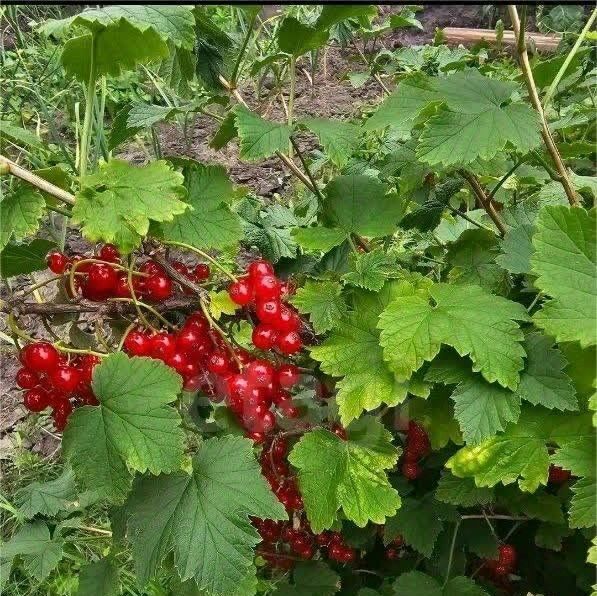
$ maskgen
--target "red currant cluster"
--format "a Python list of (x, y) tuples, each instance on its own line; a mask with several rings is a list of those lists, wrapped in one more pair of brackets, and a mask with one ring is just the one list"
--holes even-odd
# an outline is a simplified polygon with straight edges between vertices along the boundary
[(21, 351), (19, 356), (23, 367), (16, 373), (16, 382), (18, 387), (25, 390), (23, 401), (25, 408), (32, 412), (39, 412), (51, 407), (55, 428), (59, 431), (63, 430), (74, 407), (85, 405), (95, 405), (99, 404), (90, 387), (93, 369), (99, 362), (99, 358), (90, 354), (75, 355), (71, 358), (58, 352), (52, 344), (45, 342), (37, 342), (26, 345)]
[(489, 579), (498, 582), (502, 582), (508, 578), (508, 575), (514, 571), (516, 567), (517, 557), (517, 552), (515, 547), (510, 544), (502, 544), (498, 550), (498, 559), (489, 559), (485, 561), (482, 570), (482, 574)]
[(562, 467), (551, 464), (549, 468), (548, 480), (551, 484), (558, 485), (562, 484), (567, 481), (571, 478), (571, 474), (570, 470), (564, 469)]
[(431, 447), (428, 435), (424, 428), (413, 421), (409, 421), (406, 439), (406, 446), (404, 452), (401, 470), (404, 477), (411, 481), (421, 476), (422, 470), (420, 463), (420, 459), (426, 457), (431, 452)]
[[(78, 254), (69, 257), (59, 251), (52, 251), (47, 256), (48, 267), (55, 274), (62, 275), (74, 266), (75, 270), (74, 289), (87, 299), (94, 301), (100, 301), (110, 298), (131, 298), (132, 294), (128, 279), (128, 272), (121, 264), (121, 257), (117, 248), (111, 244), (104, 244), (95, 256), (88, 257)], [(149, 260), (142, 264), (132, 277), (132, 285), (136, 298), (157, 301), (165, 300), (174, 294), (174, 282), (162, 267), (153, 261)], [(210, 267), (205, 264), (199, 264), (191, 270), (180, 261), (171, 261), (172, 266), (180, 273), (193, 282), (202, 282), (210, 277)], [(67, 286), (69, 294), (71, 289)]]
[(402, 555), (402, 548), (404, 545), (404, 541), (403, 537), (399, 535), (390, 542), (387, 546), (385, 551), (385, 555), (386, 559), (392, 561), (400, 559)]
[(276, 347), (283, 355), (295, 354), (302, 349), (302, 341), (299, 332), (301, 325), (301, 321), (296, 311), (290, 306), (284, 303), (284, 299), (293, 293), (294, 288), (287, 282), (281, 281), (275, 276), (272, 264), (264, 260), (258, 260), (251, 263), (248, 268), (248, 275), (231, 284), (228, 289), (229, 295), (232, 301), (241, 306), (252, 306), (260, 323), (253, 329), (252, 342), (257, 348), (266, 351)]

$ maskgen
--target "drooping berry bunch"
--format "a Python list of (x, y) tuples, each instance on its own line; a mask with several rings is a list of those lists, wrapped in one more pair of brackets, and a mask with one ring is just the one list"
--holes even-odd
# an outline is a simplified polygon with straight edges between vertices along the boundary
[(97, 405), (98, 402), (90, 386), (93, 369), (99, 362), (99, 358), (90, 354), (85, 354), (69, 356), (61, 353), (50, 343), (41, 341), (29, 344), (22, 349), (19, 356), (23, 367), (16, 372), (16, 385), (24, 390), (23, 403), (26, 409), (32, 412), (41, 412), (50, 407), (55, 429), (61, 432), (66, 425), (69, 416), (75, 407), (83, 405)]
[[(89, 257), (79, 254), (70, 257), (58, 251), (52, 251), (47, 256), (48, 267), (53, 273), (61, 275), (75, 268), (74, 290), (91, 301), (101, 301), (111, 298), (133, 298), (128, 279), (128, 271), (121, 264), (121, 256), (117, 248), (111, 244), (104, 244), (96, 254)], [(153, 301), (160, 301), (171, 297), (175, 289), (175, 284), (165, 270), (158, 264), (150, 260), (142, 264), (132, 275), (132, 287), (137, 298)], [(172, 266), (189, 280), (197, 283), (207, 280), (211, 273), (208, 265), (201, 263), (191, 269), (179, 261), (171, 261)], [(71, 292), (71, 288), (67, 284), (67, 291)]]
[(431, 447), (428, 435), (424, 428), (415, 422), (411, 420), (408, 425), (405, 447), (401, 469), (403, 476), (409, 480), (413, 480), (419, 477), (423, 471), (419, 461), (430, 453)]
[(510, 544), (503, 544), (499, 546), (497, 559), (489, 559), (485, 560), (482, 570), (482, 574), (489, 579), (502, 584), (516, 568), (517, 554), (516, 548)]
[(272, 264), (264, 260), (258, 260), (251, 263), (248, 268), (248, 275), (231, 284), (228, 290), (230, 298), (238, 305), (252, 307), (260, 323), (253, 329), (252, 340), (254, 345), (259, 349), (266, 351), (275, 348), (283, 354), (288, 355), (294, 354), (300, 351), (303, 345), (300, 334), (301, 321), (296, 311), (284, 301), (293, 291), (292, 286), (287, 282), (279, 280), (275, 275)]

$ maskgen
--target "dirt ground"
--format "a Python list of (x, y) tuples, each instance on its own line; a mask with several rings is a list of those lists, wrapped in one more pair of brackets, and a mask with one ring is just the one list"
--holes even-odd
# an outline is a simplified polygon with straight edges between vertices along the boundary
[[(297, 81), (295, 117), (308, 116), (337, 117), (349, 118), (357, 113), (364, 104), (371, 104), (382, 98), (378, 82), (371, 80), (356, 90), (344, 77), (348, 72), (363, 71), (365, 67), (354, 48), (331, 47), (327, 54), (327, 74), (321, 66), (317, 71), (313, 88), (304, 73), (300, 72)], [(190, 132), (190, 146), (186, 146), (180, 130), (176, 125), (165, 124), (160, 127), (159, 134), (164, 156), (186, 156), (204, 162), (216, 162), (226, 166), (233, 181), (247, 186), (258, 195), (270, 197), (275, 193), (283, 193), (290, 183), (290, 176), (277, 159), (270, 159), (257, 163), (241, 162), (238, 157), (238, 148), (235, 142), (229, 143), (223, 150), (214, 151), (208, 144), (218, 125), (210, 117), (202, 116), (195, 119)], [(21, 392), (14, 386), (14, 376), (18, 366), (16, 356), (5, 352), (0, 358), (0, 460), (8, 458), (18, 436), (23, 445), (45, 456), (49, 456), (59, 448), (59, 438), (52, 431), (51, 420), (44, 420), (42, 424), (31, 425), (21, 402)], [(483, 5), (428, 5), (417, 15), (424, 27), (423, 31), (412, 29), (396, 31), (381, 40), (387, 49), (429, 43), (433, 38), (436, 27), (450, 26), (473, 27), (488, 27), (490, 15)], [(281, 101), (268, 105), (264, 116), (273, 120), (283, 120), (285, 116)], [(82, 252), (88, 247), (73, 230), (67, 237), (67, 249)], [(139, 149), (130, 147), (121, 155), (134, 162), (143, 162), (147, 156)], [(257, 105), (252, 88), (241, 89), (245, 100), (251, 105)], [(315, 145), (311, 139), (298, 139), (302, 149), (310, 149)], [(395, 6), (381, 6), (379, 11), (384, 14), (396, 10)], [(48, 337), (42, 326), (34, 330), (37, 337)]]

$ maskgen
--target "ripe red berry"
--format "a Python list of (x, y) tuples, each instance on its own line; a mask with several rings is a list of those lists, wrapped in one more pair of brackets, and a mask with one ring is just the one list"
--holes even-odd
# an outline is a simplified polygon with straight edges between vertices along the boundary
[(301, 323), (300, 318), (297, 313), (287, 306), (282, 304), (277, 320), (273, 323), (277, 331), (284, 332), (297, 331), (300, 329)]
[(180, 374), (183, 375), (186, 367), (188, 363), (188, 359), (186, 355), (179, 351), (174, 351), (165, 361), (166, 364), (175, 370)]
[(20, 356), (22, 363), (28, 368), (36, 372), (47, 372), (53, 369), (58, 365), (59, 357), (58, 351), (49, 342), (35, 342), (24, 347)]
[(231, 371), (231, 362), (228, 354), (222, 350), (215, 350), (210, 356), (207, 362), (207, 369), (211, 372), (218, 375), (224, 375)]
[(275, 276), (270, 274), (257, 277), (252, 279), (255, 296), (257, 300), (265, 301), (279, 298), (280, 294), (280, 284), (278, 280)]
[(274, 275), (274, 270), (273, 265), (268, 261), (261, 259), (256, 260), (249, 264), (248, 269), (248, 273), (250, 277), (254, 280), (260, 277), (268, 275)]
[(89, 268), (86, 286), (90, 298), (96, 297), (99, 298), (111, 295), (114, 291), (118, 282), (118, 276), (115, 270), (109, 265), (98, 263), (93, 263)]
[(347, 433), (345, 428), (339, 424), (335, 424), (331, 427), (331, 431), (338, 437), (343, 440), (347, 440)]
[(262, 323), (275, 326), (277, 321), (278, 321), (281, 307), (281, 303), (275, 299), (272, 300), (258, 301), (256, 307), (256, 313), (258, 318)]
[(98, 254), (98, 258), (105, 261), (113, 263), (119, 263), (121, 255), (117, 247), (112, 244), (108, 243), (103, 245)]
[(127, 353), (133, 356), (146, 356), (150, 353), (152, 345), (151, 339), (147, 334), (140, 330), (131, 330), (127, 335), (124, 341), (123, 347)]
[(54, 421), (54, 425), (57, 431), (63, 431), (67, 423), (69, 417), (72, 412), (73, 408), (72, 404), (67, 400), (63, 400), (53, 407), (52, 416)]
[(210, 268), (207, 264), (201, 263), (194, 268), (193, 272), (195, 279), (199, 282), (207, 280), (210, 276), (211, 273)]
[(284, 364), (278, 367), (277, 374), (277, 381), (280, 386), (286, 388), (291, 388), (299, 382), (300, 376), (300, 369), (296, 366), (292, 364)]
[(510, 571), (506, 566), (498, 564), (494, 567), (493, 572), (496, 576), (500, 577), (504, 577), (508, 575)]
[(228, 393), (232, 398), (237, 400), (244, 401), (248, 394), (250, 390), (250, 385), (248, 380), (246, 376), (242, 374), (234, 374), (229, 378), (227, 383), (228, 387)]
[(247, 365), (245, 372), (249, 381), (249, 383), (256, 387), (267, 387), (274, 379), (274, 367), (268, 362), (264, 360), (255, 360)]
[(265, 442), (265, 433), (257, 431), (248, 431), (245, 436), (250, 439), (256, 444), (261, 444)]
[(162, 267), (158, 264), (152, 260), (148, 260), (139, 267), (139, 272), (146, 273), (150, 275), (158, 273), (165, 273)]
[(176, 344), (179, 349), (185, 352), (191, 352), (201, 345), (205, 338), (205, 336), (202, 332), (198, 331), (196, 327), (185, 325), (178, 333), (176, 337)]
[(283, 354), (292, 354), (296, 353), (300, 351), (302, 347), (302, 341), (299, 335), (296, 331), (292, 331), (287, 333), (279, 335), (276, 342), (279, 349)]
[(174, 353), (177, 348), (177, 342), (173, 334), (169, 333), (161, 332), (151, 336), (151, 344), (150, 353), (152, 357), (167, 361)]
[(46, 257), (46, 261), (49, 269), (54, 273), (58, 275), (63, 274), (67, 267), (70, 263), (70, 259), (64, 254), (58, 251), (51, 251)]
[(253, 298), (253, 290), (251, 282), (247, 279), (239, 279), (238, 281), (234, 282), (229, 286), (228, 291), (231, 300), (235, 303), (242, 306), (247, 305)]
[(74, 367), (68, 365), (58, 366), (49, 373), (49, 378), (54, 388), (63, 393), (68, 395), (75, 391), (81, 379), (79, 371)]
[(409, 480), (414, 480), (420, 476), (422, 470), (418, 463), (405, 461), (402, 465), (401, 470), (404, 477)]
[(184, 326), (188, 328), (192, 328), (204, 336), (209, 330), (209, 324), (205, 316), (202, 312), (193, 312), (187, 319)]
[(190, 276), (189, 268), (183, 263), (179, 261), (175, 260), (170, 262), (171, 265), (177, 272), (186, 277)]
[(36, 373), (26, 368), (21, 368), (17, 371), (16, 378), (16, 383), (19, 388), (24, 389), (31, 389), (35, 387), (39, 384), (40, 380)]
[(94, 367), (100, 362), (100, 358), (96, 356), (89, 354), (84, 354), (79, 361), (78, 368), (80, 372), (80, 376), (83, 381), (87, 383), (90, 383), (92, 379), (92, 375)]
[(562, 467), (551, 464), (549, 470), (548, 481), (553, 484), (562, 484), (571, 478), (571, 471), (562, 468)]
[(517, 560), (517, 553), (516, 548), (512, 545), (508, 544), (504, 544), (499, 546), (499, 555), (498, 560), (499, 564), (504, 566), (508, 569), (511, 570), (515, 568)]
[(266, 324), (260, 323), (253, 329), (252, 336), (252, 342), (255, 347), (261, 350), (268, 350), (272, 348), (275, 342), (277, 335), (277, 333), (274, 328)]
[(148, 297), (152, 300), (158, 301), (167, 299), (173, 294), (173, 287), (171, 279), (166, 274), (161, 272), (157, 272), (146, 278), (144, 282), (144, 290)]
[(300, 416), (300, 409), (290, 400), (283, 400), (279, 403), (277, 405), (280, 411), (284, 417), (289, 418), (296, 418)]
[(26, 409), (32, 412), (40, 412), (46, 408), (49, 404), (48, 395), (44, 389), (40, 388), (34, 388), (25, 392), (23, 399), (23, 403)]
[(126, 298), (131, 298), (132, 296), (131, 290), (128, 283), (128, 276), (124, 273), (119, 273), (116, 283), (114, 287), (113, 294), (115, 297)]

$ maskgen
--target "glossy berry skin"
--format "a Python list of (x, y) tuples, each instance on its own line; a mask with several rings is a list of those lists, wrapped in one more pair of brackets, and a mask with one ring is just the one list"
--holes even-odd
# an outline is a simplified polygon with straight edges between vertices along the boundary
[(274, 275), (274, 270), (273, 265), (268, 261), (262, 259), (258, 259), (249, 264), (248, 269), (248, 273), (251, 278), (254, 279), (268, 275)]
[(65, 255), (58, 251), (51, 251), (46, 257), (46, 261), (49, 269), (54, 273), (58, 275), (63, 274), (70, 263), (70, 259)]
[(181, 329), (176, 338), (176, 344), (179, 349), (186, 352), (191, 352), (200, 346), (203, 341), (205, 336), (195, 328), (191, 326), (186, 326)]
[(225, 375), (231, 371), (231, 363), (227, 353), (222, 350), (215, 350), (210, 356), (207, 362), (207, 369), (211, 372), (218, 375)]
[(201, 263), (194, 268), (193, 272), (195, 279), (199, 282), (205, 281), (209, 278), (211, 273), (210, 268), (207, 264)]
[(271, 299), (273, 300), (258, 301), (256, 307), (256, 314), (260, 322), (276, 327), (275, 326), (278, 321), (281, 308), (281, 303), (275, 299)]
[(253, 290), (251, 282), (247, 279), (239, 279), (238, 281), (234, 282), (229, 286), (228, 291), (230, 297), (233, 302), (241, 306), (245, 306), (251, 302), (253, 298)]
[(282, 400), (278, 405), (279, 410), (285, 418), (296, 418), (300, 416), (300, 412), (299, 408), (295, 406), (291, 399), (287, 400)]
[(247, 365), (245, 372), (249, 381), (249, 383), (255, 387), (266, 387), (272, 383), (274, 379), (274, 368), (270, 363), (264, 360), (255, 360)]
[(186, 277), (190, 276), (189, 268), (183, 263), (179, 261), (171, 261), (171, 265), (177, 272)]
[(132, 294), (130, 288), (128, 284), (128, 279), (126, 274), (122, 273), (119, 275), (113, 290), (113, 294), (115, 297), (126, 298), (131, 298)]
[(118, 276), (115, 270), (109, 265), (98, 263), (93, 263), (89, 268), (86, 288), (91, 296), (104, 297), (112, 294), (118, 282)]
[(290, 388), (294, 386), (299, 382), (300, 378), (300, 369), (296, 366), (292, 364), (284, 364), (277, 368), (277, 381), (280, 386), (286, 388)]
[(26, 367), (35, 372), (48, 372), (53, 369), (58, 365), (59, 357), (58, 351), (49, 342), (35, 342), (24, 347), (20, 356), (23, 363)]
[(280, 284), (277, 278), (273, 275), (263, 275), (253, 279), (253, 287), (256, 299), (258, 300), (265, 301), (279, 298), (280, 294)]
[(144, 286), (144, 290), (150, 300), (159, 301), (164, 300), (170, 297), (173, 292), (173, 285), (171, 279), (164, 273), (159, 272), (151, 275), (145, 279)]
[(187, 319), (184, 326), (186, 328), (192, 328), (200, 334), (205, 335), (209, 330), (209, 324), (203, 313), (199, 312), (193, 312)]
[(98, 253), (98, 259), (113, 263), (119, 263), (121, 255), (118, 249), (115, 245), (109, 243), (105, 243), (102, 247)]
[(64, 400), (60, 402), (53, 408), (52, 415), (54, 421), (54, 425), (57, 431), (62, 431), (66, 426), (69, 417), (72, 412), (73, 408), (72, 404), (68, 400)]
[(422, 471), (418, 463), (405, 461), (402, 465), (401, 470), (404, 477), (409, 480), (413, 480), (417, 479), (420, 475)]
[(55, 389), (66, 394), (70, 394), (75, 391), (81, 379), (80, 372), (75, 368), (66, 364), (66, 366), (58, 366), (49, 373), (49, 379)]
[(234, 374), (229, 378), (227, 382), (228, 388), (228, 393), (232, 398), (237, 400), (244, 401), (248, 395), (251, 388), (248, 380), (245, 375), (238, 374)]
[(515, 568), (517, 560), (517, 553), (516, 548), (512, 545), (508, 544), (504, 544), (499, 546), (499, 556), (498, 558), (499, 564), (511, 570)]
[(185, 354), (178, 351), (174, 351), (165, 361), (166, 364), (178, 372), (179, 374), (184, 375), (184, 371), (188, 364), (188, 360)]
[(253, 329), (252, 336), (252, 342), (255, 347), (261, 350), (270, 350), (274, 346), (277, 335), (276, 329), (266, 324), (260, 323)]
[(46, 408), (49, 404), (47, 392), (41, 388), (35, 388), (29, 390), (24, 394), (23, 403), (26, 409), (32, 412), (40, 412)]
[(16, 383), (19, 388), (24, 389), (31, 389), (35, 387), (39, 384), (40, 380), (36, 373), (26, 368), (22, 368), (17, 371), (16, 377)]
[(139, 330), (131, 330), (127, 335), (124, 341), (123, 347), (127, 353), (133, 356), (146, 356), (150, 353), (152, 345), (151, 338), (143, 332)]
[(560, 466), (556, 466), (552, 464), (549, 469), (548, 481), (553, 484), (558, 485), (563, 483), (570, 479), (571, 475), (571, 471), (561, 468)]
[(292, 331), (287, 333), (279, 335), (277, 339), (277, 346), (280, 351), (284, 354), (290, 355), (296, 353), (300, 351), (302, 347), (302, 341), (299, 335), (296, 331)]
[(334, 424), (331, 428), (331, 431), (338, 437), (343, 440), (347, 440), (347, 433), (345, 428), (338, 424)]
[(160, 359), (164, 361), (168, 360), (170, 358), (177, 348), (177, 342), (173, 334), (161, 332), (151, 336), (151, 344), (150, 353), (152, 357)]
[(78, 367), (80, 374), (81, 380), (86, 383), (90, 383), (92, 379), (93, 370), (96, 365), (100, 363), (100, 358), (96, 356), (89, 354), (85, 354), (80, 358), (79, 362)]
[(292, 331), (299, 331), (301, 324), (300, 318), (292, 309), (282, 304), (277, 320), (273, 323), (276, 330), (286, 333)]

